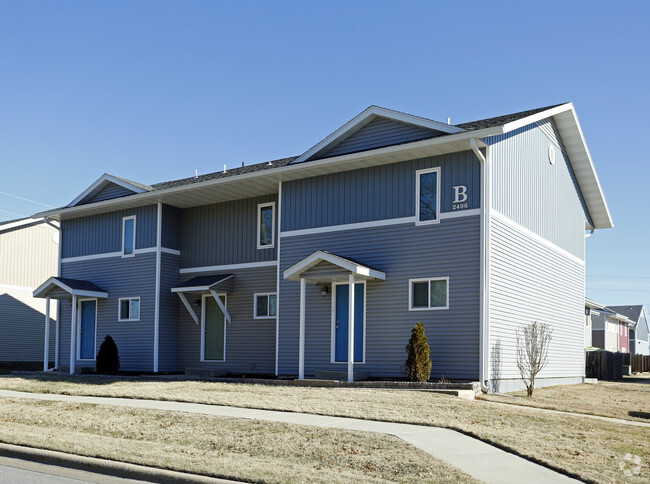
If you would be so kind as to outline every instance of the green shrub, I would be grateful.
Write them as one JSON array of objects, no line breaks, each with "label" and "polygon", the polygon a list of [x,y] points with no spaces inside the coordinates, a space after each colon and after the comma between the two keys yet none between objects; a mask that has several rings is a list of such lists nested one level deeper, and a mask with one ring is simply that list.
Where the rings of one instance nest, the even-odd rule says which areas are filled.
[{"label": "green shrub", "polygon": [[409,381],[425,382],[429,380],[431,371],[432,363],[430,359],[430,349],[422,322],[418,322],[412,330],[412,333],[406,348],[408,355],[406,365]]},{"label": "green shrub", "polygon": [[118,350],[116,343],[110,335],[106,335],[104,340],[100,346],[96,359],[96,372],[102,374],[114,374],[118,372],[120,365]]}]

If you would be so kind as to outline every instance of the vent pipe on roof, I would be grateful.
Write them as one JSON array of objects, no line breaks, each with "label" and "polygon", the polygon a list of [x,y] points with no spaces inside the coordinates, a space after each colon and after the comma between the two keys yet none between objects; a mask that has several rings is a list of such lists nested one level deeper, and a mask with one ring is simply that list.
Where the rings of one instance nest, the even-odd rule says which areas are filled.
[{"label": "vent pipe on roof", "polygon": [[198,169],[195,169],[195,178],[198,178]]},{"label": "vent pipe on roof", "polygon": [[450,122],[450,117],[448,117],[447,120],[447,125],[448,125],[452,124]]},{"label": "vent pipe on roof", "polygon": [[245,162],[242,162],[242,167],[246,166],[245,165]]},{"label": "vent pipe on roof", "polygon": [[226,173],[227,169],[226,168],[226,164],[224,164],[223,167],[223,173]]}]

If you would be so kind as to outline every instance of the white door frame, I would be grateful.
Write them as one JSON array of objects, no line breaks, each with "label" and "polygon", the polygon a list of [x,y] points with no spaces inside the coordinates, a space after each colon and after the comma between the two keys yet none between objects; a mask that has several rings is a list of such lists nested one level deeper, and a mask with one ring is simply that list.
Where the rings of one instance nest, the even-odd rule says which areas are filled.
[{"label": "white door frame", "polygon": [[[335,361],[336,341],[336,286],[345,285],[349,285],[348,282],[332,282],[331,319],[331,347],[330,356],[331,358],[330,363],[335,364],[343,364],[347,365],[348,361]],[[367,287],[366,280],[362,281],[355,281],[355,284],[363,284],[364,288],[363,313],[363,329],[362,352],[362,361],[354,361],[354,364],[366,364],[366,335]]]},{"label": "white door frame", "polygon": [[[202,294],[201,315],[201,336],[200,359],[201,362],[226,362],[226,343],[227,331],[226,316],[224,313],[224,335],[223,360],[205,360],[205,332],[206,300],[208,298],[214,299],[213,294]],[[224,297],[224,306],[227,307],[227,293],[217,293],[219,297]],[[216,307],[219,307],[218,303]]]},{"label": "white door frame", "polygon": [[[97,332],[98,320],[97,316],[98,312],[98,298],[77,298],[77,323],[76,336],[77,340],[76,347],[76,359],[80,361],[96,361],[97,339]],[[83,301],[95,301],[95,329],[93,351],[93,358],[91,359],[86,358],[82,359],[80,354],[81,336],[81,307]]]}]

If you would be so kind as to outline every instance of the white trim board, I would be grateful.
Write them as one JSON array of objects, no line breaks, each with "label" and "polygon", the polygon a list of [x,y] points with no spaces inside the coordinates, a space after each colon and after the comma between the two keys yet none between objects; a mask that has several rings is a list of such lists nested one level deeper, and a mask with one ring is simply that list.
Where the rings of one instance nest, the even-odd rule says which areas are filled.
[{"label": "white trim board", "polygon": [[[281,232],[280,237],[282,238],[333,232],[364,229],[404,224],[414,225],[416,222],[416,216],[410,216],[408,217],[394,218],[355,223],[328,226],[294,230]],[[441,212],[438,220],[443,220],[480,215],[480,209],[470,209],[452,212]]]},{"label": "white trim board", "polygon": [[514,221],[496,210],[497,209],[492,208],[491,213],[491,217],[496,219],[508,225],[512,228],[518,231],[551,249],[572,260],[585,267],[585,261],[555,244]]},{"label": "white trim board", "polygon": [[187,274],[200,272],[223,271],[264,267],[275,267],[279,264],[277,260],[271,260],[273,261],[268,261],[245,263],[223,265],[207,266],[199,267],[181,268],[179,271],[180,274]]},{"label": "white trim board", "polygon": [[[115,257],[123,258],[121,252],[111,252],[107,253],[101,253],[82,256],[70,257],[61,259],[61,263],[65,263],[86,261],[100,259]],[[145,254],[150,253],[156,253],[158,249],[155,247],[149,247],[147,248],[143,248],[135,249],[135,255]],[[160,250],[161,252],[170,254],[175,255],[180,255],[180,251],[175,249],[166,248],[162,247]]]}]

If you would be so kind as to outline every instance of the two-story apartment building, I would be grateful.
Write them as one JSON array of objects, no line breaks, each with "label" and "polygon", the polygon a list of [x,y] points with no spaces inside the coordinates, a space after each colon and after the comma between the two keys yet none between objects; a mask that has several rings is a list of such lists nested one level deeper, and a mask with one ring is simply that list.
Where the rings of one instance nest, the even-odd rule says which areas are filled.
[{"label": "two-story apartment building", "polygon": [[628,318],[631,322],[629,325],[628,344],[629,352],[633,354],[650,355],[650,349],[648,344],[650,331],[649,324],[645,309],[643,305],[627,305],[623,306],[609,306],[610,309]]},{"label": "two-story apartment building", "polygon": [[[54,359],[54,343],[55,337],[54,326],[46,336],[43,329],[43,322],[45,318],[46,307],[45,300],[33,297],[33,291],[44,279],[58,274],[59,246],[59,232],[57,223],[47,223],[41,219],[37,220],[27,218],[0,223],[0,365],[12,368],[38,368],[45,356],[44,345],[47,339],[49,361],[45,363],[45,370]],[[53,320],[57,310],[56,303],[51,307]]]},{"label": "two-story apartment building", "polygon": [[204,367],[222,371],[310,377],[319,371],[340,371],[352,380],[355,369],[376,377],[405,377],[405,347],[414,323],[423,321],[431,347],[432,377],[499,382],[501,391],[520,386],[515,359],[515,330],[521,325],[538,319],[555,327],[548,365],[539,384],[579,382],[584,377],[584,313],[585,231],[613,225],[572,103],[456,125],[452,125],[372,106],[300,156],[149,186],[105,174],[66,207],[38,214],[62,223],[61,277],[49,279],[34,292],[39,297],[61,300],[58,366],[71,372],[93,364],[98,347],[107,333],[117,341],[123,369],[163,373]]}]

